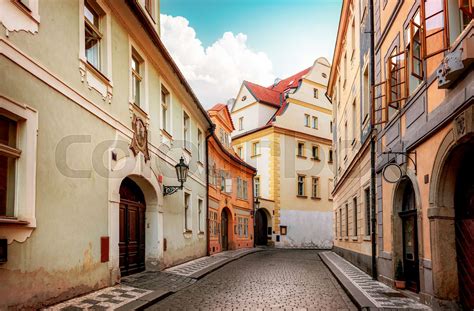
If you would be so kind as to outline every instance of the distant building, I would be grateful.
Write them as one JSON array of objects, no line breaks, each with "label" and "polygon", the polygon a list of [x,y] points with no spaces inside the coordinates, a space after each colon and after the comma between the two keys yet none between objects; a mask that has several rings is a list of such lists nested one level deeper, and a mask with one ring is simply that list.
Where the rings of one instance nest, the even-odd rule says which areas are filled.
[{"label": "distant building", "polygon": [[[0,243],[0,308],[36,308],[119,282],[122,276],[146,270],[156,270],[206,255],[206,173],[205,138],[209,132],[211,121],[162,43],[159,36],[159,1],[117,1],[85,0],[69,1],[0,1]],[[183,189],[171,195],[164,196],[165,186],[180,186],[174,168],[182,156],[191,168]]]},{"label": "distant building", "polygon": [[223,104],[217,104],[208,111],[212,121],[215,125],[215,133],[209,138],[208,145],[209,169],[209,188],[208,233],[209,241],[208,252],[212,254],[226,250],[254,247],[254,229],[253,180],[256,170],[236,155],[231,146],[230,133],[235,129],[227,106]]},{"label": "distant building", "polygon": [[232,144],[237,154],[248,163],[257,168],[257,175],[254,179],[255,195],[259,198],[260,206],[256,213],[256,244],[271,244],[280,247],[308,247],[331,248],[333,239],[332,222],[332,201],[331,192],[333,181],[333,174],[331,170],[333,158],[332,145],[332,107],[325,95],[330,67],[329,62],[322,57],[315,61],[314,65],[286,79],[276,80],[273,85],[265,87],[247,81],[243,82],[231,111],[232,120],[236,127],[232,137]]}]

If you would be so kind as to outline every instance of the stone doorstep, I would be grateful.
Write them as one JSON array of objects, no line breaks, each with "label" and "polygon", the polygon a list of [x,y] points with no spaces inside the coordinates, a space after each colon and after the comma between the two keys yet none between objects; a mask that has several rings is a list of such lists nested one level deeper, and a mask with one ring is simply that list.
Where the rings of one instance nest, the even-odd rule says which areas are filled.
[{"label": "stone doorstep", "polygon": [[116,309],[116,310],[120,311],[131,310],[142,310],[151,305],[167,297],[173,293],[172,291],[166,290],[156,290],[131,302],[128,303]]}]

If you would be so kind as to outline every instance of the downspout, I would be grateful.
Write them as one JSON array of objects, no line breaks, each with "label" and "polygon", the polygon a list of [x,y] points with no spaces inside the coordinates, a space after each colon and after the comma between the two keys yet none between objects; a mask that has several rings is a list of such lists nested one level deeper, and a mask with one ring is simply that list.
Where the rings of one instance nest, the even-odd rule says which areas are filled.
[{"label": "downspout", "polygon": [[256,217],[255,200],[255,196],[254,198],[255,190],[255,179],[256,173],[255,173],[252,178],[252,201],[253,219],[253,247],[255,248],[256,246],[255,241],[256,223]]},{"label": "downspout", "polygon": [[211,124],[208,135],[206,136],[205,143],[206,155],[205,153],[206,159],[206,253],[208,257],[210,254],[210,233],[209,226],[210,222],[209,215],[209,140],[212,136],[215,130],[215,124]]},{"label": "downspout", "polygon": [[[376,245],[376,174],[375,170],[376,150],[376,134],[374,129],[375,117],[374,113],[370,113],[371,126],[370,133],[370,163],[371,167],[370,182],[370,193],[371,223],[372,264],[372,277],[375,281],[377,278]],[[370,81],[372,96],[371,95],[372,103],[372,111],[375,106],[375,96],[374,92],[375,78],[375,33],[374,20],[375,16],[374,11],[374,0],[369,0],[370,31]]]}]

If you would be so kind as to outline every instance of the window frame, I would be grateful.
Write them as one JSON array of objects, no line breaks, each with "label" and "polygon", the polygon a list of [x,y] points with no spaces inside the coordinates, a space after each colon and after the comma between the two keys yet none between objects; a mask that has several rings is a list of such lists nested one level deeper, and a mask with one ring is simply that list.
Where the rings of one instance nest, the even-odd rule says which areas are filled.
[{"label": "window frame", "polygon": [[184,217],[184,231],[187,232],[192,232],[192,197],[191,193],[187,191],[183,191],[183,197]]},{"label": "window frame", "polygon": [[312,179],[311,187],[311,191],[312,199],[319,199],[320,197],[320,178],[316,176],[313,176]]},{"label": "window frame", "polygon": [[[297,174],[297,197],[307,197],[306,194],[306,175],[302,174]],[[301,183],[301,188],[302,192],[300,194],[300,185]],[[300,182],[300,178],[302,179]]]}]

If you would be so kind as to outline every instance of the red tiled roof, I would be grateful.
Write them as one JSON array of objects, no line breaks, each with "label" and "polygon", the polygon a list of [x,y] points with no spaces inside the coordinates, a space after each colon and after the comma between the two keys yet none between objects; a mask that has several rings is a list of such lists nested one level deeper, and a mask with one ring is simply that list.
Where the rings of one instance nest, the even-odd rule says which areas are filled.
[{"label": "red tiled roof", "polygon": [[217,114],[224,110],[224,113],[225,115],[227,120],[229,123],[231,130],[235,130],[235,127],[229,111],[227,105],[220,103],[218,103],[208,110],[208,114],[211,115],[210,112],[214,112]]},{"label": "red tiled roof", "polygon": [[278,107],[280,106],[280,92],[261,86],[247,81],[244,81],[244,83],[252,94],[259,101]]},{"label": "red tiled roof", "polygon": [[298,86],[300,80],[307,74],[308,74],[312,67],[309,67],[304,70],[285,79],[280,81],[278,84],[269,86],[268,88],[279,92],[283,92],[288,89],[290,88],[294,88]]},{"label": "red tiled roof", "polygon": [[218,103],[208,110],[209,111],[219,111],[226,107],[226,105],[221,103]]}]

